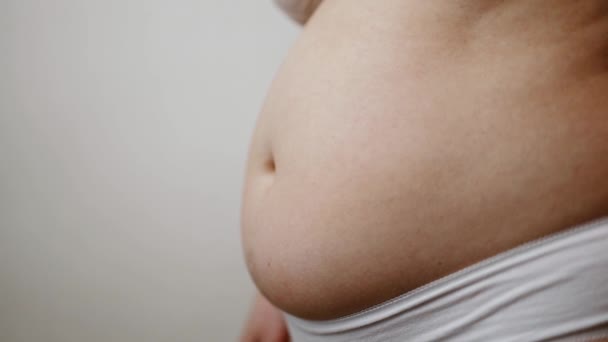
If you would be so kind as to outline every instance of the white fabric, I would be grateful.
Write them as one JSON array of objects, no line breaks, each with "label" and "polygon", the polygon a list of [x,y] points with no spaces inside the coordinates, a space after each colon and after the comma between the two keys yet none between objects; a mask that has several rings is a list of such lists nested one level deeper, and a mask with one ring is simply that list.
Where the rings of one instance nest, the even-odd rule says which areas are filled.
[{"label": "white fabric", "polygon": [[295,20],[300,23],[305,23],[311,16],[322,1],[323,0],[275,0],[279,7],[285,11],[291,17]]},{"label": "white fabric", "polygon": [[476,264],[389,301],[354,315],[330,321],[309,321],[286,315],[293,342],[410,341],[414,342],[435,341],[511,341],[515,342],[540,341],[588,341],[599,338],[608,338],[608,221],[607,217],[523,245]]}]

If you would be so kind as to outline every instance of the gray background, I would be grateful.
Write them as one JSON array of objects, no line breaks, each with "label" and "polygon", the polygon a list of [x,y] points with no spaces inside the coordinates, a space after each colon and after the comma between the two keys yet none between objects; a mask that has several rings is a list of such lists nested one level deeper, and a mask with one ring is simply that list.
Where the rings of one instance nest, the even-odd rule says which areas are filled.
[{"label": "gray background", "polygon": [[254,291],[242,261],[239,237],[240,190],[248,142],[264,94],[298,28],[278,12],[270,1],[148,0],[0,0],[0,342],[235,341]]}]

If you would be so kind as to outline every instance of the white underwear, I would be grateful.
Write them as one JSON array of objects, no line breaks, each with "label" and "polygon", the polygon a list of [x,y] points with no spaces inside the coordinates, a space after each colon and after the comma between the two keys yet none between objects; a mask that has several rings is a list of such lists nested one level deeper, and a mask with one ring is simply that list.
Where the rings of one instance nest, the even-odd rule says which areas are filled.
[{"label": "white underwear", "polygon": [[409,341],[413,342],[436,341],[511,341],[516,342],[549,341],[589,341],[601,338],[608,338],[608,217],[606,217],[520,246],[473,265],[391,300],[350,316],[328,321],[309,321],[286,315],[293,342]]}]

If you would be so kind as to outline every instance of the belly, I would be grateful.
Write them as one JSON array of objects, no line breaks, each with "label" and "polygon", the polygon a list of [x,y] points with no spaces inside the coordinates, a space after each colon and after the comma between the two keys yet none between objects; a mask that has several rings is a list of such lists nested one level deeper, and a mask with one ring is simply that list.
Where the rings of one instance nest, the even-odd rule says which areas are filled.
[{"label": "belly", "polygon": [[242,214],[244,248],[250,273],[262,293],[280,308],[292,314],[308,319],[327,319],[346,315],[389,299],[466,266],[524,242],[608,213],[608,103],[604,98],[608,90],[608,81],[601,67],[589,68],[589,58],[557,44],[537,49],[523,43],[488,40],[476,32],[452,29],[441,32],[426,24],[404,25],[405,7],[385,9],[339,1],[325,3],[306,28],[277,75],[259,119],[250,150]]}]

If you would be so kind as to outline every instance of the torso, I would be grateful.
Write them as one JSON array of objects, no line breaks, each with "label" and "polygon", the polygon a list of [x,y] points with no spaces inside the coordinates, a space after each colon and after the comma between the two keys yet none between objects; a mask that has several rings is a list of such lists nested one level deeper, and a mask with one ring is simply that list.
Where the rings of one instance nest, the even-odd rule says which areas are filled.
[{"label": "torso", "polygon": [[253,137],[247,173],[242,219],[245,251],[250,272],[263,294],[284,311],[307,319],[328,319],[350,314],[391,298],[519,244],[608,214],[608,7],[606,1],[483,1],[479,0],[435,1],[384,0],[372,1],[326,0],[310,21],[282,67],[270,91]]}]

